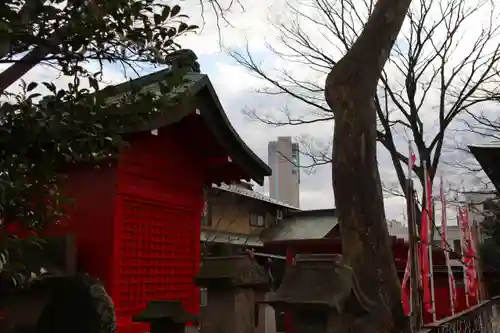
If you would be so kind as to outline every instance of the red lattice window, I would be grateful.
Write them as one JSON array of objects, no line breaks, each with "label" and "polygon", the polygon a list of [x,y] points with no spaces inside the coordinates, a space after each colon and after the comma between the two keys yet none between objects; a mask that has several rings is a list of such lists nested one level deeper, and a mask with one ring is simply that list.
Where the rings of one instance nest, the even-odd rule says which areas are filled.
[{"label": "red lattice window", "polygon": [[117,233],[118,251],[114,260],[118,260],[115,281],[118,285],[118,294],[114,296],[118,316],[134,316],[143,310],[148,300],[182,300],[187,309],[195,309],[194,305],[196,289],[194,281],[197,252],[197,242],[199,242],[196,226],[199,221],[199,215],[190,210],[147,202],[143,202],[122,197],[119,204],[121,211],[117,223]]}]

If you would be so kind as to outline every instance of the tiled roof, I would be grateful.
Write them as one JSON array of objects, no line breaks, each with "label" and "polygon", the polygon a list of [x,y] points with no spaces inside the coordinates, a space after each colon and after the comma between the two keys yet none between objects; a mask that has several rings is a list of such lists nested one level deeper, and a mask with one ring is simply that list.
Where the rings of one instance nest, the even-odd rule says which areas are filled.
[{"label": "tiled roof", "polygon": [[221,184],[222,185],[212,185],[212,187],[221,190],[248,197],[257,200],[266,202],[274,205],[299,211],[300,209],[291,205],[269,197],[261,193],[240,187],[242,186]]}]

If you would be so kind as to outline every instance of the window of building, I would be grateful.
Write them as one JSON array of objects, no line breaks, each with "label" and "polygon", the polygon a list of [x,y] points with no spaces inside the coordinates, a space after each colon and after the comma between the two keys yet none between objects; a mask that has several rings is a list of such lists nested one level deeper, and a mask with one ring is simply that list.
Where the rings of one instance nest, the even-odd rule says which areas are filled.
[{"label": "window of building", "polygon": [[208,301],[208,297],[207,288],[200,288],[200,306],[207,306]]},{"label": "window of building", "polygon": [[277,221],[276,217],[271,214],[268,211],[265,216],[265,222],[264,227],[272,227],[276,225],[277,225]]},{"label": "window of building", "polygon": [[298,170],[298,160],[296,155],[294,155],[292,161],[293,165],[292,166],[292,172],[293,174],[297,174]]},{"label": "window of building", "polygon": [[297,180],[300,185],[300,154],[299,147],[297,143],[293,143],[295,144],[292,144],[292,174],[297,176]]},{"label": "window of building", "polygon": [[257,227],[264,227],[265,225],[265,218],[263,215],[259,214],[251,213],[250,216],[250,226]]},{"label": "window of building", "polygon": [[292,173],[294,174],[298,174],[300,170],[300,163],[298,151],[293,151],[292,154]]},{"label": "window of building", "polygon": [[453,251],[458,254],[461,255],[462,252],[461,247],[461,241],[459,240],[453,240]]}]

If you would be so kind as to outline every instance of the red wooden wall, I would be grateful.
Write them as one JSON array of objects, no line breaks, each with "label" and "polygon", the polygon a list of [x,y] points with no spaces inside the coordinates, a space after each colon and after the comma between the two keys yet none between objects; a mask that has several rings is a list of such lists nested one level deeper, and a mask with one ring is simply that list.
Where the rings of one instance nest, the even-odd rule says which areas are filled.
[{"label": "red wooden wall", "polygon": [[147,134],[135,136],[130,150],[122,153],[118,166],[117,188],[114,205],[114,260],[111,293],[116,303],[116,314],[125,322],[143,310],[148,300],[155,299],[182,300],[187,310],[193,313],[199,313],[199,292],[194,283],[194,278],[198,271],[200,256],[200,228],[202,205],[203,174],[196,156],[193,152],[182,145],[182,141],[166,129],[162,129],[157,137]]},{"label": "red wooden wall", "polygon": [[143,331],[144,326],[132,323],[131,318],[144,310],[148,300],[182,300],[188,312],[199,313],[199,291],[193,282],[198,270],[200,258],[199,240],[202,205],[203,169],[196,153],[167,128],[159,131],[158,137],[148,133],[136,134],[129,138],[130,148],[123,152],[115,165],[110,167],[78,167],[70,172],[65,186],[67,192],[74,200],[70,213],[70,219],[50,232],[54,233],[76,233],[79,269],[100,278],[104,283],[115,304],[117,317],[118,333],[134,333]]}]

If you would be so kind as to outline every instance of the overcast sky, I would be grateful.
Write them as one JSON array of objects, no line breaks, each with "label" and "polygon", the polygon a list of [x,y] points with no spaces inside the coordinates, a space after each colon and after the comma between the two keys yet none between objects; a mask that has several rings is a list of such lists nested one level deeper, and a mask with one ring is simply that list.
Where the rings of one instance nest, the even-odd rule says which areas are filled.
[{"label": "overcast sky", "polygon": [[[200,57],[202,71],[207,73],[215,86],[224,107],[231,121],[244,140],[263,159],[267,162],[267,143],[280,135],[288,135],[296,137],[305,136],[311,137],[321,142],[329,142],[333,134],[333,123],[324,123],[298,127],[275,128],[250,120],[241,113],[243,108],[259,110],[261,114],[279,114],[279,110],[284,108],[309,110],[306,105],[298,103],[295,99],[284,96],[269,96],[257,93],[254,90],[266,87],[266,83],[256,78],[241,67],[219,47],[217,33],[209,14],[201,36],[194,36],[184,39],[183,46],[193,48]],[[294,76],[302,78],[311,75],[306,65],[288,64],[272,56],[265,44],[270,43],[275,47],[279,47],[279,35],[269,22],[289,22],[291,16],[285,5],[285,0],[275,0],[266,4],[243,0],[244,14],[237,7],[228,18],[234,27],[222,27],[222,38],[225,49],[242,51],[247,41],[251,52],[264,68],[270,70],[284,68]],[[472,161],[462,153],[453,149],[458,143],[482,143],[486,140],[454,131],[449,131],[443,156],[447,165],[443,164],[438,174],[444,176],[445,188],[462,188],[467,190],[484,186],[475,182],[477,175],[469,175],[466,170],[454,167],[457,160],[472,166]],[[301,176],[300,201],[302,209],[328,208],[335,207],[331,182],[331,166],[324,166],[315,169],[312,174],[304,172]],[[485,21],[485,11],[479,12],[464,25],[459,46],[456,50],[456,55],[448,61],[459,61],[462,53],[469,52],[470,46],[477,38],[481,25],[476,22],[481,18]],[[389,187],[399,188],[390,158],[384,148],[379,148],[379,169],[385,184]],[[436,131],[437,120],[436,103],[436,95],[430,95],[429,106],[421,116],[426,132],[426,139],[432,138]],[[385,201],[387,219],[402,220],[405,207],[404,198],[388,196]],[[317,41],[321,48],[327,48],[329,44],[324,42],[323,33],[313,26],[304,25],[311,39]],[[402,152],[406,153],[406,135],[400,135],[397,140]],[[320,76],[311,80],[321,84],[325,78]],[[456,122],[452,128],[462,128],[460,122]],[[497,107],[483,105],[480,110]],[[336,55],[334,48],[325,52]],[[438,194],[438,180],[433,191]],[[302,9],[307,12],[308,8],[298,5]],[[304,3],[308,1],[287,0]],[[267,185],[262,190],[267,192]],[[490,46],[496,46],[494,41]]]},{"label": "overcast sky", "polygon": [[[265,96],[254,91],[266,86],[264,82],[256,78],[234,62],[221,47],[215,19],[212,13],[205,13],[205,25],[201,22],[200,10],[197,0],[187,0],[181,3],[191,17],[191,22],[203,25],[201,32],[179,40],[183,47],[194,49],[199,57],[202,72],[206,73],[215,87],[224,108],[233,125],[243,139],[263,160],[267,162],[267,143],[281,135],[289,135],[294,137],[305,136],[313,137],[321,142],[328,142],[333,134],[333,123],[314,124],[304,127],[275,128],[250,120],[241,113],[243,109],[253,109],[272,114],[285,107],[307,110],[307,107],[286,96]],[[270,2],[241,1],[244,6],[244,12],[236,6],[227,17],[233,27],[221,22],[220,36],[225,49],[242,50],[247,41],[252,52],[268,68],[287,66],[271,56],[266,47],[266,41],[271,42],[275,41],[277,35],[268,22],[287,16],[283,0],[274,0]],[[300,194],[301,208],[306,209],[328,208],[335,207],[331,182],[331,169],[328,165],[315,169],[313,173],[302,172]],[[391,162],[386,152],[380,148],[379,161],[380,172],[385,183],[398,187]],[[404,200],[399,197],[389,197],[385,200],[387,219],[403,220]],[[29,80],[62,80],[47,68],[39,67],[29,72]],[[109,66],[106,72],[106,78],[109,83],[117,83],[124,80],[120,68]],[[426,128],[436,127],[436,111],[431,109],[422,115]],[[460,172],[449,170],[439,171],[447,176],[445,182],[456,184],[463,177]],[[306,65],[286,68],[296,75],[307,76],[308,70]],[[475,29],[471,29],[462,36],[466,47],[468,38],[473,41]],[[451,160],[462,155],[449,150],[448,155]],[[144,75],[154,70],[146,67],[138,71]],[[312,38],[321,38],[313,28],[311,34]],[[404,146],[406,145],[403,135],[398,142]],[[316,82],[322,82],[323,77],[315,77]],[[259,191],[268,192],[266,186]],[[459,134],[459,141],[465,141]],[[453,134],[453,138],[457,140],[457,134]]]}]

